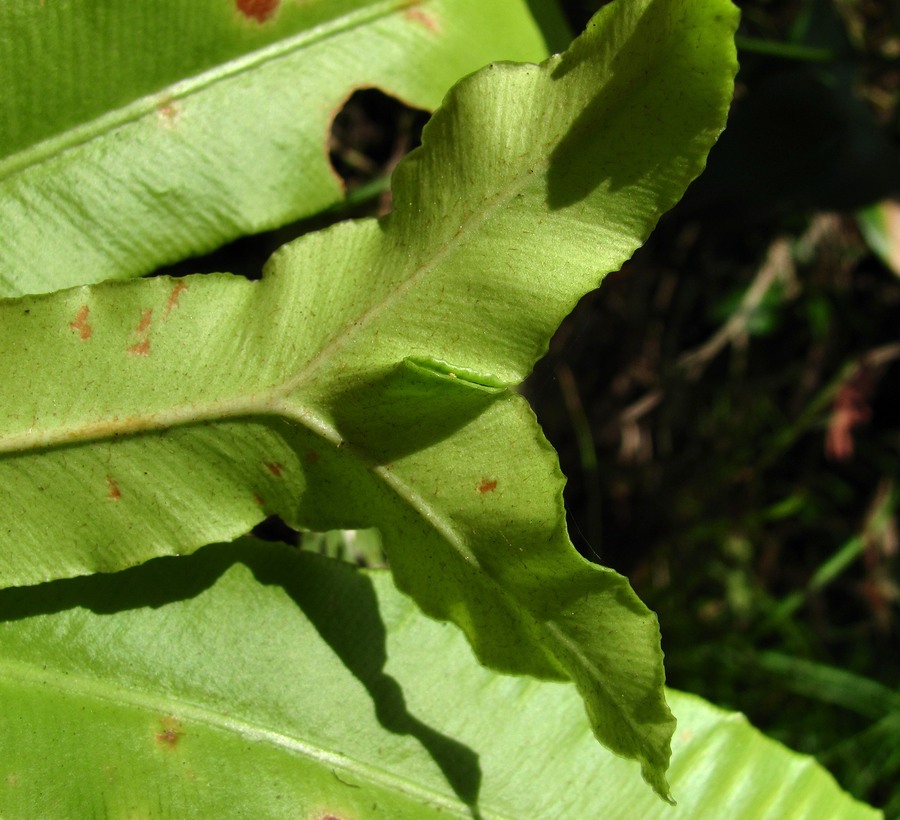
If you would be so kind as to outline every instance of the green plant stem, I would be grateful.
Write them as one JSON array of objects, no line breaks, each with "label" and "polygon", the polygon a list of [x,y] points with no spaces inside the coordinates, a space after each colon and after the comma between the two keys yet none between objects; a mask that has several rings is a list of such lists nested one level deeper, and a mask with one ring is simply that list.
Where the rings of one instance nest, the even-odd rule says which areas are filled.
[{"label": "green plant stem", "polygon": [[873,533],[878,533],[887,525],[897,506],[897,491],[885,493],[883,500],[872,512],[863,530],[843,543],[839,549],[817,569],[810,579],[805,589],[795,591],[782,600],[761,626],[758,637],[767,633],[795,613],[811,595],[827,586],[843,573],[846,568],[860,555],[871,539]]},{"label": "green plant stem", "polygon": [[773,56],[785,59],[810,62],[834,62],[843,56],[830,49],[810,46],[794,43],[781,42],[745,36],[736,36],[736,46],[742,51]]},{"label": "green plant stem", "polygon": [[756,653],[751,660],[757,667],[778,678],[790,690],[820,702],[833,704],[874,719],[880,719],[890,712],[900,709],[900,701],[892,690],[873,680],[835,667],[798,658],[774,651]]}]

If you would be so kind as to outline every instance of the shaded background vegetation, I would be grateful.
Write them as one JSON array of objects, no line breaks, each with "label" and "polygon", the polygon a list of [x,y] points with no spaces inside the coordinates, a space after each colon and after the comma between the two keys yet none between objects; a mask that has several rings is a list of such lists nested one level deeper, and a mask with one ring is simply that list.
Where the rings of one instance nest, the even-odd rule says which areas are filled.
[{"label": "shaded background vegetation", "polygon": [[[900,193],[900,0],[747,0],[738,44],[741,68],[729,127],[710,157],[709,167],[634,259],[581,303],[559,332],[525,389],[569,479],[566,495],[572,537],[582,554],[626,573],[642,599],[660,615],[669,684],[746,713],[754,724],[795,749],[813,754],[854,794],[900,817],[900,561],[897,524],[900,434],[900,205],[891,204]],[[359,215],[388,211],[387,179],[395,162],[416,143],[425,117],[372,90],[356,93],[333,125],[332,157]],[[250,237],[184,268],[257,273],[268,254],[289,238],[337,218],[327,216],[260,237]],[[303,545],[366,561],[377,552],[377,539],[363,535],[304,536]],[[563,0],[561,5],[575,32],[602,3],[596,0]],[[261,532],[298,541],[271,521]],[[543,17],[551,0],[531,0]]]},{"label": "shaded background vegetation", "polygon": [[[900,192],[898,96],[900,92],[900,3],[862,0],[757,0],[741,3],[740,76],[728,129],[710,158],[708,170],[625,269],[584,299],[559,332],[527,391],[569,477],[567,496],[571,532],[581,552],[628,575],[640,596],[660,615],[669,684],[747,713],[757,726],[796,749],[814,754],[855,794],[900,816],[900,628],[897,515],[900,445],[900,268],[889,252],[900,239],[900,222],[889,201]],[[564,4],[575,28],[600,4],[574,0]]]}]

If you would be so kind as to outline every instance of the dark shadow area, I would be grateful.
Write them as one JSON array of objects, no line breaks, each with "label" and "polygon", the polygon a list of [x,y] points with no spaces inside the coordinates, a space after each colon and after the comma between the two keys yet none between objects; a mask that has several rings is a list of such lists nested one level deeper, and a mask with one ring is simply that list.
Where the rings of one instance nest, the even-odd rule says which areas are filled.
[{"label": "dark shadow area", "polygon": [[896,149],[856,91],[854,73],[847,76],[840,65],[831,68],[745,54],[737,80],[740,95],[733,106],[727,128],[711,152],[706,170],[691,188],[679,209],[712,209],[718,211],[719,219],[744,220],[762,214],[789,215],[814,209],[849,211],[900,193],[900,163]]},{"label": "dark shadow area", "polygon": [[544,0],[526,0],[530,12],[543,36],[548,52],[557,53],[564,51],[570,44],[575,33],[579,33],[583,26],[570,24],[564,7],[555,3],[549,3]]},{"label": "dark shadow area", "polygon": [[[577,117],[551,154],[547,177],[547,205],[553,211],[582,201],[607,180],[612,190],[620,189],[633,183],[648,170],[646,158],[652,158],[664,151],[670,142],[688,144],[691,135],[685,132],[697,127],[694,123],[674,118],[659,129],[647,128],[645,114],[632,99],[639,96],[647,81],[644,66],[647,43],[657,41],[659,22],[652,12],[643,17],[628,39],[611,58],[608,73],[599,91]],[[599,61],[600,57],[582,40],[575,43],[552,73],[557,82],[587,59]],[[609,144],[629,146],[624,158],[609,150]],[[665,55],[653,55],[662,72]],[[633,119],[629,137],[622,135]],[[633,157],[640,157],[641,161],[635,162]]]},{"label": "dark shadow area", "polygon": [[237,544],[213,545],[202,549],[191,555],[156,558],[144,564],[114,573],[99,573],[88,576],[58,580],[34,586],[0,589],[0,621],[10,621],[42,615],[49,615],[81,606],[97,614],[109,614],[144,607],[156,608],[195,597],[211,587],[222,574],[236,562],[241,561],[248,549]]},{"label": "dark shadow area", "polygon": [[388,95],[377,88],[364,88],[354,91],[333,120],[329,148],[330,161],[336,173],[341,177],[347,191],[352,191],[382,178],[387,178],[401,158],[420,143],[421,132],[430,115],[427,111],[409,107],[397,98]]},{"label": "dark shadow area", "polygon": [[221,575],[237,562],[247,566],[261,583],[283,588],[342,661],[348,671],[363,684],[373,701],[378,721],[388,732],[415,737],[439,767],[459,799],[471,809],[473,818],[481,817],[477,807],[482,775],[477,754],[470,748],[428,726],[407,710],[401,685],[383,670],[387,660],[387,637],[371,580],[347,564],[308,553],[295,552],[285,545],[247,540],[208,546],[189,556],[156,558],[143,565],[115,573],[60,580],[35,586],[0,590],[0,622],[56,613],[79,607],[104,616],[143,607],[156,608],[195,597],[213,586]]},{"label": "dark shadow area", "polygon": [[347,390],[335,401],[332,411],[341,434],[349,441],[366,441],[366,453],[383,465],[448,437],[478,416],[505,389],[479,385],[417,365],[407,360]]},{"label": "dark shadow area", "polygon": [[271,515],[255,526],[250,535],[265,541],[288,544],[293,547],[298,547],[300,543],[300,535],[299,531],[291,527],[278,515]]},{"label": "dark shadow area", "polygon": [[[371,580],[365,575],[342,563],[330,561],[328,573],[295,573],[289,578],[284,578],[283,565],[254,559],[246,562],[261,583],[281,586],[293,599],[353,676],[363,684],[373,701],[379,723],[391,733],[415,737],[442,771],[459,799],[471,809],[473,818],[481,818],[477,806],[481,780],[481,771],[477,752],[428,726],[408,711],[400,684],[383,670],[387,661],[386,633]],[[328,561],[320,556],[303,554],[300,561],[314,562]],[[345,606],[347,600],[353,600],[353,606]]]},{"label": "dark shadow area", "polygon": [[[729,125],[712,151],[706,170],[627,265],[581,302],[564,323],[525,389],[568,477],[565,494],[572,538],[583,555],[621,571],[661,621],[668,683],[747,714],[755,725],[797,750],[815,754],[855,796],[900,816],[898,741],[872,712],[855,711],[833,699],[821,682],[838,675],[859,704],[873,684],[895,690],[900,661],[900,602],[898,579],[900,342],[898,338],[900,249],[900,6],[894,3],[844,3],[833,0],[736,0],[742,12],[738,57],[741,65]],[[601,0],[565,0],[575,31]],[[798,662],[780,676],[762,661],[773,651]]]}]

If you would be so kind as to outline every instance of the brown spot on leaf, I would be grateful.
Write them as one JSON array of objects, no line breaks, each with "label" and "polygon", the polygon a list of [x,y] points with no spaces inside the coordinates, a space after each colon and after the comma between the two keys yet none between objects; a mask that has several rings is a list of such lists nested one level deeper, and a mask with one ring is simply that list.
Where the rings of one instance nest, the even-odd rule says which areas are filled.
[{"label": "brown spot on leaf", "polygon": [[132,355],[144,356],[148,356],[150,352],[149,332],[152,324],[152,318],[153,310],[148,308],[142,311],[142,314],[138,324],[135,329],[135,333],[138,337],[138,341],[128,348],[128,353]]},{"label": "brown spot on leaf", "polygon": [[276,477],[280,477],[283,473],[284,468],[282,464],[275,462],[266,462],[265,467]]},{"label": "brown spot on leaf", "polygon": [[182,723],[172,716],[165,716],[160,721],[160,730],[156,734],[156,740],[163,748],[174,749],[180,739],[184,734]]},{"label": "brown spot on leaf", "polygon": [[157,111],[160,121],[163,125],[170,128],[175,126],[179,113],[179,108],[174,100],[170,97],[165,97],[158,103]]},{"label": "brown spot on leaf", "polygon": [[498,484],[497,480],[487,479],[489,478],[483,478],[479,484],[477,489],[480,494],[485,494],[489,492],[493,492],[496,488]]},{"label": "brown spot on leaf", "polygon": [[87,305],[83,305],[79,310],[74,320],[68,324],[69,328],[77,331],[81,340],[86,341],[90,339],[93,331],[91,326],[87,320],[91,309]]},{"label": "brown spot on leaf", "polygon": [[431,15],[420,8],[413,7],[406,10],[404,14],[406,18],[423,26],[431,32],[436,34],[440,32],[440,26],[437,20]]},{"label": "brown spot on leaf", "polygon": [[263,23],[272,17],[277,10],[280,0],[236,0],[236,7],[244,16],[254,20],[259,23]]},{"label": "brown spot on leaf", "polygon": [[182,292],[187,289],[187,285],[182,280],[178,280],[173,287],[166,303],[163,319],[167,319],[172,310],[176,308]]},{"label": "brown spot on leaf", "polygon": [[120,488],[114,479],[107,475],[106,479],[108,491],[106,496],[111,500],[116,501],[120,500],[122,496]]},{"label": "brown spot on leaf", "polygon": [[146,334],[150,327],[152,322],[152,309],[145,309],[142,313],[141,318],[136,328],[135,332],[138,334]]},{"label": "brown spot on leaf", "polygon": [[264,506],[265,504],[265,500],[258,494],[254,494],[254,500],[256,504],[260,506]]},{"label": "brown spot on leaf", "polygon": [[319,455],[315,450],[311,450],[306,453],[305,459],[307,463],[312,464],[316,464],[320,459]]}]

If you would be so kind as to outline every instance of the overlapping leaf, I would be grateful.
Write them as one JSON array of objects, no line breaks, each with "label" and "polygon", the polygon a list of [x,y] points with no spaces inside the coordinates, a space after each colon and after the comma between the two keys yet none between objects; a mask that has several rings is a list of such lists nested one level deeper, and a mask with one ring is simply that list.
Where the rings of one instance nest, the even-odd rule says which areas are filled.
[{"label": "overlapping leaf", "polygon": [[238,535],[270,512],[312,530],[376,525],[383,532],[396,582],[429,614],[460,625],[482,662],[499,670],[575,680],[598,738],[614,751],[638,759],[647,778],[662,795],[673,723],[662,694],[663,672],[656,622],[620,576],[579,559],[566,537],[558,465],[523,400],[506,389],[524,378],[559,322],[580,296],[623,262],[702,167],[708,149],[724,122],[735,65],[732,40],[736,12],[728,0],[644,0],[608,6],[568,52],[539,66],[493,65],[457,86],[425,132],[425,147],[397,169],[394,213],[384,220],[347,223],[301,239],[276,254],[259,283],[224,275],[116,283],[0,305],[0,374],[9,396],[0,409],[0,492],[6,512],[0,563],[2,584],[29,584],[66,575],[112,570]]},{"label": "overlapping leaf", "polygon": [[547,54],[542,37],[522,0],[318,0],[300,3],[263,0],[161,0],[136,8],[132,0],[78,1],[63,3],[7,3],[0,5],[0,254],[0,295],[9,296],[139,275],[250,233],[279,226],[339,202],[344,193],[328,162],[329,121],[355,88],[376,86],[418,108],[434,109],[455,80],[494,59],[539,60]]},{"label": "overlapping leaf", "polygon": [[670,772],[677,808],[661,803],[635,777],[635,764],[598,749],[584,723],[580,703],[569,685],[501,676],[478,666],[458,632],[424,617],[392,585],[386,573],[360,573],[343,564],[276,545],[245,542],[202,550],[191,557],[162,559],[115,576],[97,576],[0,593],[0,698],[12,707],[0,712],[0,814],[8,818],[110,816],[223,817],[433,817],[534,818],[554,817],[727,818],[787,817],[820,820],[876,817],[878,813],[852,801],[813,760],[791,753],[752,729],[740,715],[724,713],[695,697],[669,692],[679,723]]}]

